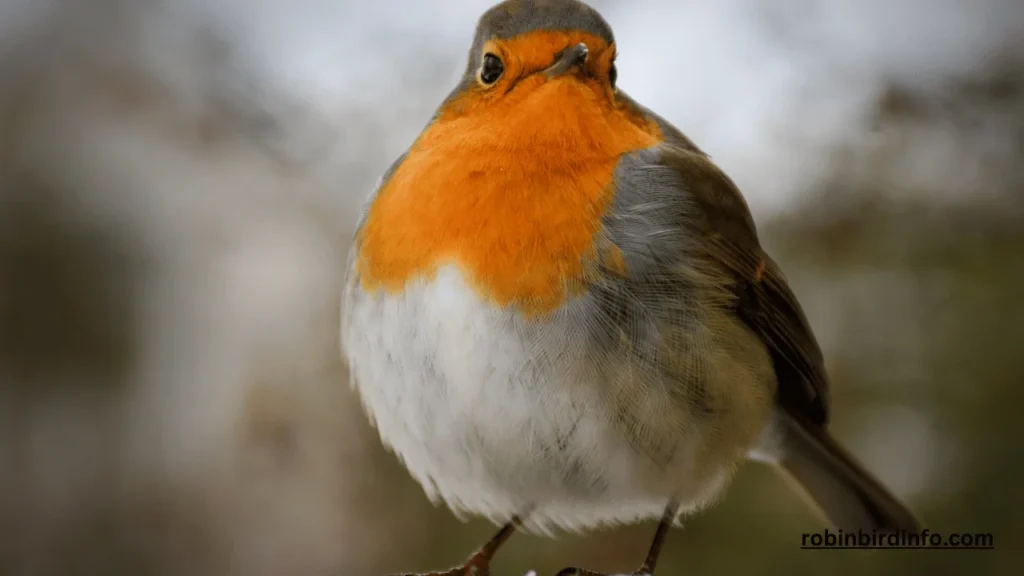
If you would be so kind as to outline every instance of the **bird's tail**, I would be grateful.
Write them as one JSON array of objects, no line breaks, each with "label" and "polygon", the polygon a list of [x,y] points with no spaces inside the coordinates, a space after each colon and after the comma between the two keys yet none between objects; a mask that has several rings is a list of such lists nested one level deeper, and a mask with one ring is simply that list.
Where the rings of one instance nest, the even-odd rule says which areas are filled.
[{"label": "bird's tail", "polygon": [[790,417],[783,417],[782,453],[779,462],[781,469],[800,486],[834,527],[849,531],[897,532],[901,530],[917,533],[921,528],[920,523],[911,511],[904,505],[823,429],[811,431]]}]

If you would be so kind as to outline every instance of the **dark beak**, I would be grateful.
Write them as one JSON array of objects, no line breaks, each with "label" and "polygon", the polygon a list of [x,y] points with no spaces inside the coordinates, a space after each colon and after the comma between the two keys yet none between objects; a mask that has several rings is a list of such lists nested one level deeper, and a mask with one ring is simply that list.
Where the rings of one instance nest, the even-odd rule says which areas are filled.
[{"label": "dark beak", "polygon": [[568,47],[557,54],[553,65],[544,70],[545,74],[550,77],[555,77],[573,71],[582,69],[588,57],[589,50],[585,43],[581,43],[576,45]]}]

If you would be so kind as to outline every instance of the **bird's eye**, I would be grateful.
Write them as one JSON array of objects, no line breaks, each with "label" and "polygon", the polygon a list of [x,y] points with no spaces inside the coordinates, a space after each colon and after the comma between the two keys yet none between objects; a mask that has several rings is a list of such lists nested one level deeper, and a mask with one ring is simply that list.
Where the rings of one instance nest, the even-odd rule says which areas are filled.
[{"label": "bird's eye", "polygon": [[617,71],[616,64],[612,63],[610,68],[608,74],[609,81],[612,88],[615,88],[617,79]]},{"label": "bird's eye", "polygon": [[500,77],[504,70],[504,66],[500,59],[495,54],[487,53],[484,57],[480,73],[480,79],[483,84],[490,85],[496,82]]}]

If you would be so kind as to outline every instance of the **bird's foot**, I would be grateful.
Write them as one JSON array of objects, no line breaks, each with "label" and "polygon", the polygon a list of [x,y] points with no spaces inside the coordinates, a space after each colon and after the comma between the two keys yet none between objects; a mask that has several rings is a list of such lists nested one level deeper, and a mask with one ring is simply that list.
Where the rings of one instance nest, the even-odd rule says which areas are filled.
[{"label": "bird's foot", "polygon": [[[607,573],[593,571],[576,567],[569,567],[558,572],[557,576],[626,576],[624,575],[615,575]],[[644,568],[631,572],[629,576],[654,576],[653,571]]]},{"label": "bird's foot", "polygon": [[407,573],[392,575],[390,576],[490,576],[490,563],[495,553],[523,522],[520,516],[515,516],[505,525],[485,544],[476,552],[461,566],[442,572],[416,573]]},{"label": "bird's foot", "polygon": [[490,576],[490,562],[491,558],[486,554],[478,553],[471,557],[461,566],[442,572],[416,573],[407,573],[391,575],[392,576]]}]

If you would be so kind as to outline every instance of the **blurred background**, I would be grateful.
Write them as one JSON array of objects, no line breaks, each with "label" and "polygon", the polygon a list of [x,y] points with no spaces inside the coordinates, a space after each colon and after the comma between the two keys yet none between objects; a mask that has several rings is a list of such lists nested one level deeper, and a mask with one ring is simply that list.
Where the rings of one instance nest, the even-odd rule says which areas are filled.
[{"label": "blurred background", "polygon": [[[345,256],[358,208],[383,169],[408,145],[459,77],[477,18],[490,0],[291,0],[0,0],[0,575],[365,576],[454,565],[494,532],[485,521],[462,522],[432,505],[391,455],[384,452],[351,391],[338,352],[339,292]],[[688,133],[739,183],[753,209],[765,244],[787,272],[826,351],[834,383],[835,433],[939,532],[993,532],[997,551],[800,551],[800,534],[824,527],[773,472],[751,464],[740,473],[726,500],[671,534],[659,574],[1021,574],[1024,522],[1021,392],[1024,381],[1024,68],[1024,5],[1018,0],[635,0],[594,2],[617,31],[621,87]],[[654,524],[551,539],[517,536],[496,560],[495,576],[519,576],[532,567],[544,576],[570,564],[625,572],[639,565]]]}]

